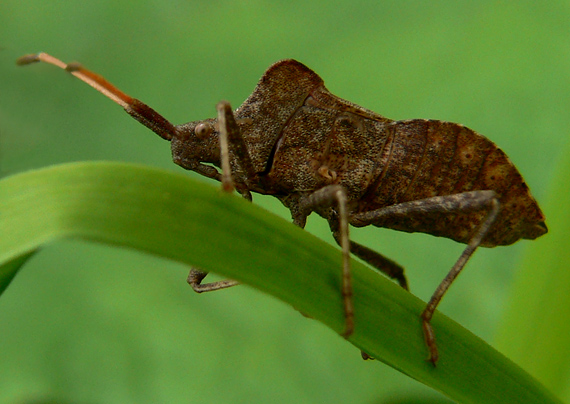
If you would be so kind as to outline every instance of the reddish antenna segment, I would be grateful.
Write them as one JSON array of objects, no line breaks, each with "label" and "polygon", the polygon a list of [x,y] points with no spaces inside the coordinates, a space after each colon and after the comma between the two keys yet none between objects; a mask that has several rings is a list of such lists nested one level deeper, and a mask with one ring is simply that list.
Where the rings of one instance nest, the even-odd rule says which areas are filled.
[{"label": "reddish antenna segment", "polygon": [[44,62],[58,67],[68,72],[103,94],[122,107],[134,118],[166,140],[171,140],[176,132],[176,127],[152,108],[140,101],[126,94],[117,88],[101,76],[85,68],[80,63],[71,63],[67,64],[56,58],[46,53],[41,53],[25,55],[17,59],[17,65],[26,65],[38,62]]}]

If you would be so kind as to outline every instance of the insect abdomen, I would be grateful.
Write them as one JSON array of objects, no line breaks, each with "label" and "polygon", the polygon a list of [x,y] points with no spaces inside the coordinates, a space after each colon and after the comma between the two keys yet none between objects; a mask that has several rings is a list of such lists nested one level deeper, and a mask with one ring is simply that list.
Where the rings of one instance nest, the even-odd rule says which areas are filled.
[{"label": "insect abdomen", "polygon": [[[494,190],[499,196],[501,210],[491,230],[481,245],[488,246],[511,244],[521,238],[533,239],[545,233],[544,217],[520,174],[502,150],[489,140],[462,125],[447,122],[428,120],[395,121],[388,126],[389,138],[381,157],[382,164],[375,181],[369,189],[362,208],[369,210],[408,201],[478,190]],[[385,220],[375,225],[410,232],[422,232],[453,239],[460,242],[466,242],[487,213],[479,210],[478,212],[421,215]]]}]

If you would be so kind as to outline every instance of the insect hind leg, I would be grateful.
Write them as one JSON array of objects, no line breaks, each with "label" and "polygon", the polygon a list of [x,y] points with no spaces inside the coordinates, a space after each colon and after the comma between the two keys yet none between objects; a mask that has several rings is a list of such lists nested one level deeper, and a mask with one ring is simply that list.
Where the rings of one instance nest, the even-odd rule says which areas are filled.
[{"label": "insect hind leg", "polygon": [[444,295],[489,231],[496,219],[500,208],[500,204],[497,194],[491,190],[479,190],[450,195],[433,197],[415,201],[411,201],[385,207],[377,210],[355,214],[350,217],[350,223],[356,226],[363,226],[371,224],[380,225],[383,220],[396,217],[403,217],[407,215],[417,215],[435,213],[446,213],[453,214],[484,210],[488,212],[467,242],[467,246],[449,272],[433,294],[421,315],[424,336],[429,353],[429,360],[435,365],[439,358],[433,327],[430,322],[437,307]]},{"label": "insect hind leg", "polygon": [[435,365],[439,357],[437,346],[435,340],[435,334],[431,325],[431,320],[436,308],[444,295],[454,280],[455,280],[492,226],[498,214],[500,207],[499,200],[495,197],[489,201],[490,206],[487,215],[484,220],[469,240],[466,247],[454,265],[437,288],[421,315],[422,321],[422,326],[426,343],[429,351],[429,361]]}]

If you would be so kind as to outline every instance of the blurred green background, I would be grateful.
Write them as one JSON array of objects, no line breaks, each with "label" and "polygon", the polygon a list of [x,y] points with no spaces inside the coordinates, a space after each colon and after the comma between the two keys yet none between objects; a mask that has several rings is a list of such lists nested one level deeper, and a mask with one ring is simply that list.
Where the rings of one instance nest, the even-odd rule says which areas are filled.
[{"label": "blurred green background", "polygon": [[[568,143],[570,47],[570,3],[559,1],[482,2],[452,1],[208,1],[97,1],[93,2],[5,0],[0,4],[0,172],[2,176],[51,164],[84,160],[122,160],[181,170],[170,161],[169,145],[125,114],[118,106],[63,72],[49,66],[15,67],[16,57],[43,50],[66,61],[79,61],[177,123],[214,116],[216,102],[227,98],[236,108],[249,94],[266,68],[279,59],[294,57],[315,70],[335,94],[394,119],[433,118],[463,123],[495,141],[514,161],[543,207],[551,230],[556,227],[555,201],[568,200],[568,194],[553,195],[551,182]],[[297,402],[424,403],[446,402],[439,394],[380,363],[362,361],[356,349],[322,325],[305,318],[286,305],[245,286],[219,293],[196,295],[185,283],[188,267],[127,251],[75,241],[65,241],[49,246],[34,257],[0,299],[0,402],[151,403]],[[523,251],[548,243],[548,236],[532,243],[522,242],[508,248],[480,249],[439,308],[491,344],[500,326]],[[426,301],[464,247],[449,240],[371,228],[353,230],[352,238],[385,253],[405,266],[413,293]],[[312,216],[306,229],[332,242],[326,222]],[[272,199],[255,196],[253,201],[289,219],[289,212]]]}]

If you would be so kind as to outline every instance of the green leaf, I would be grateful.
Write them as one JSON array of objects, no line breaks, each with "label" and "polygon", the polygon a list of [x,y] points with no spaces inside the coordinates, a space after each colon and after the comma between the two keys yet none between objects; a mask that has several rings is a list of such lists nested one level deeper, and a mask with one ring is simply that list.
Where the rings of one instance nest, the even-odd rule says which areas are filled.
[{"label": "green leaf", "polygon": [[529,253],[523,263],[521,273],[513,289],[513,296],[497,336],[497,344],[501,350],[541,381],[556,394],[570,398],[570,386],[568,376],[570,372],[570,322],[570,272],[567,267],[570,260],[570,240],[567,235],[570,224],[570,211],[567,204],[568,182],[570,175],[570,148],[567,148],[554,180],[550,203],[546,207],[546,215],[557,220],[550,225],[550,233],[538,242],[529,247]]},{"label": "green leaf", "polygon": [[[4,289],[26,259],[44,244],[66,237],[76,237],[130,248],[196,266],[249,284],[290,304],[301,312],[327,325],[337,333],[343,330],[342,300],[339,292],[341,261],[340,251],[287,222],[234,195],[227,195],[212,187],[195,181],[186,176],[146,167],[115,163],[75,163],[15,175],[0,181],[0,283]],[[433,320],[441,357],[436,369],[425,360],[427,354],[418,317],[425,304],[373,270],[353,260],[353,277],[356,330],[350,339],[353,344],[400,371],[462,403],[554,403],[559,402],[535,380],[484,342],[443,315],[436,313]]]}]

